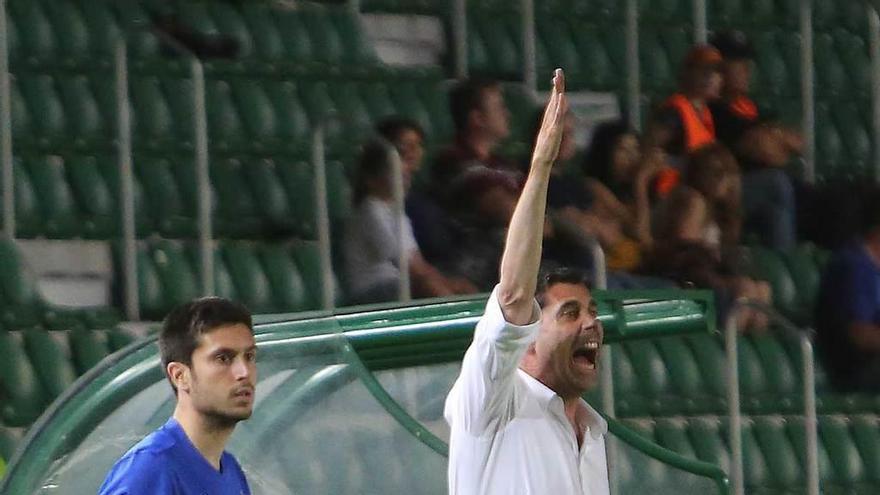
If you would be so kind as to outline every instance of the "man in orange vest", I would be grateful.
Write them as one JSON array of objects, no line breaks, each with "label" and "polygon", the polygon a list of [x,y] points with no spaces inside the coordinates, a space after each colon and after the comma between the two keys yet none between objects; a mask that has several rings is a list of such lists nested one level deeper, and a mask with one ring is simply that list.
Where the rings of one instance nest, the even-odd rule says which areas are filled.
[{"label": "man in orange vest", "polygon": [[737,31],[724,31],[715,34],[710,41],[723,55],[722,71],[723,79],[722,97],[709,105],[714,122],[718,139],[734,151],[738,159],[742,173],[742,204],[746,231],[756,234],[764,245],[777,249],[787,249],[795,245],[795,194],[791,179],[784,169],[793,155],[800,154],[803,147],[803,140],[797,132],[780,125],[767,117],[749,96],[753,60],[756,54],[744,33]]},{"label": "man in orange vest", "polygon": [[[673,163],[680,162],[682,157],[716,141],[715,124],[708,103],[720,97],[722,85],[720,66],[722,59],[721,53],[713,47],[706,45],[697,45],[685,57],[681,73],[680,90],[667,99],[653,118],[647,133],[646,142],[647,146],[658,146],[668,153]],[[678,182],[677,170],[670,170],[659,175],[657,190],[662,195],[672,189]]]}]

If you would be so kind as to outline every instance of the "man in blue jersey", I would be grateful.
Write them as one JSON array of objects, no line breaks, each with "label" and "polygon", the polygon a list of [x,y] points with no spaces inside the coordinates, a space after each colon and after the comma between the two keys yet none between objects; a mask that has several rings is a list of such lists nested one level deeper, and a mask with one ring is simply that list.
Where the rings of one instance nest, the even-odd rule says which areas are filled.
[{"label": "man in blue jersey", "polygon": [[172,417],[162,426],[133,447],[115,464],[99,490],[99,495],[251,495],[244,473],[236,460],[224,448],[237,423],[250,417],[252,413],[256,378],[256,348],[250,312],[242,305],[222,298],[211,297],[196,300],[177,307],[166,317],[159,340],[163,368],[177,397],[177,404]]}]

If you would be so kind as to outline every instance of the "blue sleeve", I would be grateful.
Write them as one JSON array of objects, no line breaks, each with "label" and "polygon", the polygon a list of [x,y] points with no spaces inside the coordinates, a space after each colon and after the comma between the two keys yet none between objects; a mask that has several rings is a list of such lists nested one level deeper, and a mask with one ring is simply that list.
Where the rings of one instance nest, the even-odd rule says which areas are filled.
[{"label": "blue sleeve", "polygon": [[121,459],[116,463],[99,489],[98,495],[172,495],[176,493],[172,474],[167,466],[163,466],[156,454],[145,452],[136,452]]},{"label": "blue sleeve", "polygon": [[840,289],[840,296],[838,300],[846,321],[857,323],[868,323],[873,324],[877,323],[878,305],[878,282],[875,269],[852,260],[848,260],[843,271],[843,278]]}]

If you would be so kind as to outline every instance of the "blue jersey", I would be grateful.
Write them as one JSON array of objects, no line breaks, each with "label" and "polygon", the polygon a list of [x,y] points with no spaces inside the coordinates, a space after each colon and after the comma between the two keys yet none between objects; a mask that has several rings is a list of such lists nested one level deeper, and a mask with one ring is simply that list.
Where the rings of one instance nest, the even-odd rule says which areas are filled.
[{"label": "blue jersey", "polygon": [[219,471],[212,466],[193,445],[177,421],[172,418],[129,450],[113,467],[99,490],[98,495],[251,495],[244,473],[235,458],[225,450],[221,457]]}]

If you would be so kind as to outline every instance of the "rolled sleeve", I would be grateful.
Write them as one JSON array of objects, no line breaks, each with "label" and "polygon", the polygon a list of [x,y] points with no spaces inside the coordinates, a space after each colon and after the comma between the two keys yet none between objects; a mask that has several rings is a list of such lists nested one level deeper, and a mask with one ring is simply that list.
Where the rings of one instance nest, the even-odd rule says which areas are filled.
[{"label": "rolled sleeve", "polygon": [[521,360],[528,347],[535,339],[539,330],[541,312],[537,302],[533,300],[533,309],[529,324],[520,326],[506,321],[497,298],[497,285],[489,297],[484,314],[476,326],[473,340],[464,357],[461,372],[446,401],[445,416],[451,426],[460,426],[473,434],[479,434],[505,413],[512,404],[515,387],[516,371]]}]

